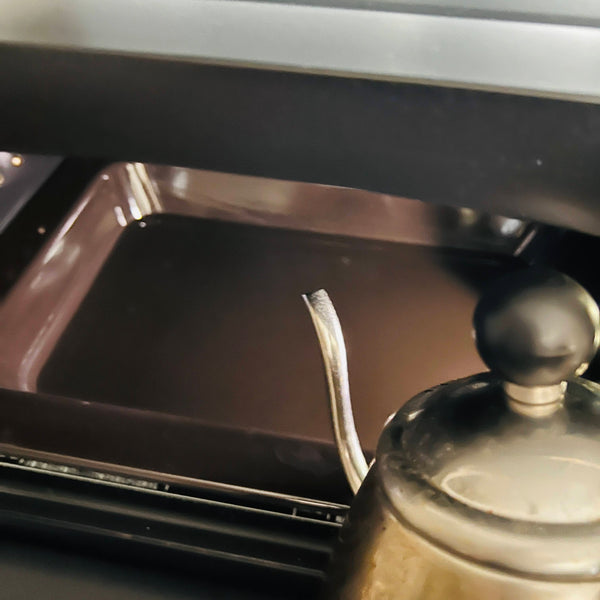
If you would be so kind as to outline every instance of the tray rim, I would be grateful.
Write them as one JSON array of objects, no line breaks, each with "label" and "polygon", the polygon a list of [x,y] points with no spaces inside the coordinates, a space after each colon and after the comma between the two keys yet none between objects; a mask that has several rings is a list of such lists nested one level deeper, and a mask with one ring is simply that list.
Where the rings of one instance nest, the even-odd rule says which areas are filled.
[{"label": "tray rim", "polygon": [[[493,238],[477,236],[468,226],[474,211],[452,208],[394,196],[347,188],[140,163],[114,163],[101,171],[88,186],[81,198],[42,248],[0,305],[0,387],[36,393],[38,376],[59,339],[83,300],[125,228],[134,225],[145,227],[144,217],[157,214],[171,214],[327,234],[429,246],[480,250],[505,256],[519,254],[538,232],[538,225],[526,225],[519,236]],[[461,215],[465,211],[466,226],[458,229],[455,237],[439,239],[446,219]]]}]

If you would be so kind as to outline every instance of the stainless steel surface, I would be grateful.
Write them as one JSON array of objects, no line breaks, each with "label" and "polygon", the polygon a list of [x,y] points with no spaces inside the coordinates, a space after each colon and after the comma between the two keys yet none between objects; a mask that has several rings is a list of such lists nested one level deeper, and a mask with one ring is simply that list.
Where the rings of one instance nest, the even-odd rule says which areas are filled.
[{"label": "stainless steel surface", "polygon": [[[121,539],[133,536],[134,540],[151,546],[162,545],[167,552],[170,546],[191,554],[198,561],[209,559],[265,570],[271,574],[283,573],[319,581],[330,550],[330,543],[338,528],[335,522],[319,518],[324,511],[314,510],[311,515],[291,498],[281,498],[275,502],[256,493],[240,496],[234,493],[215,494],[197,485],[187,486],[158,479],[140,479],[138,475],[120,473],[113,470],[91,471],[67,462],[50,463],[18,455],[0,456],[0,500],[3,509],[0,518],[3,528],[7,523],[7,513],[12,512],[17,519],[37,520],[41,526],[53,523],[55,527],[78,530],[84,534],[96,530],[98,543],[102,537]],[[139,514],[151,503],[162,515],[149,511],[145,515]],[[165,531],[176,519],[181,519],[178,530]],[[127,524],[127,516],[141,519],[137,526],[131,521]],[[35,498],[38,502],[37,510],[26,502]],[[92,510],[86,515],[78,511],[82,506]],[[53,499],[48,498],[47,487],[53,488]],[[129,499],[119,504],[118,498]],[[15,496],[22,499],[15,503]]]},{"label": "stainless steel surface", "polygon": [[334,307],[326,291],[320,290],[303,296],[318,337],[327,379],[331,413],[335,439],[341,461],[350,486],[353,492],[357,492],[368,471],[368,465],[363,453],[355,426],[350,394],[345,343],[340,323]]},{"label": "stainless steel surface", "polygon": [[432,600],[519,597],[525,600],[591,598],[600,590],[597,575],[599,530],[596,526],[600,505],[596,502],[600,453],[596,416],[600,387],[578,379],[597,350],[600,331],[597,306],[586,290],[565,275],[546,269],[527,268],[505,275],[487,290],[476,307],[474,320],[477,345],[492,371],[446,384],[417,395],[387,421],[378,445],[375,463],[361,486],[361,476],[367,468],[354,453],[360,450],[351,408],[341,327],[331,301],[323,290],[305,299],[317,330],[327,374],[336,440],[348,478],[357,495],[341,533],[338,551],[334,558],[326,598],[349,600],[373,598]]},{"label": "stainless steel surface", "polygon": [[477,346],[482,358],[491,369],[508,382],[526,387],[554,386],[584,372],[595,355],[600,343],[600,311],[593,297],[580,285],[572,279],[551,269],[529,268],[506,276],[495,283],[482,297],[476,308],[473,320]]},{"label": "stainless steel surface", "polygon": [[[316,520],[318,515],[331,514],[331,519],[319,518],[320,522],[339,525],[342,515],[348,507],[342,504],[307,498],[213,481],[181,476],[173,473],[159,472],[119,465],[118,470],[113,465],[80,457],[67,457],[52,453],[29,450],[26,457],[20,457],[22,448],[10,444],[0,443],[0,463],[5,462],[6,457],[19,457],[19,464],[6,464],[12,468],[25,471],[42,471],[51,473],[58,477],[83,481],[98,481],[111,487],[143,489],[149,493],[167,495],[165,489],[186,487],[197,490],[200,499],[205,492],[217,492],[237,500],[240,505],[248,507],[256,504],[256,500],[270,503],[269,508],[273,513],[279,501],[279,512],[297,520]],[[246,508],[260,512],[260,508]]]},{"label": "stainless steel surface", "polygon": [[2,151],[0,155],[0,235],[21,208],[31,197],[56,168],[62,160],[60,157],[33,155],[22,155],[17,153]]},{"label": "stainless steel surface", "polygon": [[159,0],[150,0],[141,5],[135,0],[108,0],[99,4],[93,0],[61,0],[45,11],[36,0],[4,0],[0,5],[4,17],[0,23],[0,43],[139,54],[168,58],[355,77],[432,83],[443,85],[564,98],[590,102],[600,102],[600,75],[595,58],[600,54],[600,34],[597,8],[588,2],[569,3],[570,9],[561,8],[560,3],[519,5],[513,2],[496,2],[484,9],[469,3],[440,2],[426,7],[416,2],[368,4],[363,2],[331,5],[224,0],[175,0],[167,4]]},{"label": "stainless steel surface", "polygon": [[336,555],[332,565],[327,597],[348,600],[383,597],[422,600],[473,600],[487,597],[562,600],[594,598],[600,588],[597,572],[599,539],[597,489],[600,450],[596,409],[600,387],[575,377],[570,383],[563,409],[541,421],[513,414],[503,395],[501,382],[487,373],[425,391],[410,401],[386,426],[378,448],[377,459],[355,499],[341,533]]},{"label": "stainless steel surface", "polygon": [[505,381],[504,384],[504,390],[509,397],[519,403],[535,405],[543,405],[557,402],[563,399],[567,385],[566,380],[554,385],[524,386]]},{"label": "stainless steel surface", "polygon": [[567,381],[555,385],[526,387],[507,382],[504,383],[504,390],[507,396],[508,404],[512,410],[521,415],[533,418],[545,418],[560,410],[567,388]]},{"label": "stainless steel surface", "polygon": [[398,514],[378,485],[376,464],[355,499],[348,522],[341,534],[343,543],[339,545],[336,559],[333,563],[323,598],[327,600],[454,600],[510,599],[529,600],[594,600],[598,595],[600,584],[594,581],[563,582],[550,579],[519,577],[516,573],[499,570],[492,564],[475,564],[467,557],[451,553],[415,532]]},{"label": "stainless steel surface", "polygon": [[600,312],[594,298],[581,286],[571,278],[551,270],[530,268],[500,280],[485,293],[475,310],[474,327],[477,345],[482,358],[491,369],[505,379],[504,389],[509,398],[509,405],[521,415],[544,418],[559,410],[565,394],[568,379],[581,374],[587,369],[600,344]]}]

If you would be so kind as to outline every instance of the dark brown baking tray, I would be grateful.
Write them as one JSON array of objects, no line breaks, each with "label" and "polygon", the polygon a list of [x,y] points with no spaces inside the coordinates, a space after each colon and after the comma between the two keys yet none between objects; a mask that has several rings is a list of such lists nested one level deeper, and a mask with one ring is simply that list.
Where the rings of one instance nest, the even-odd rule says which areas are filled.
[{"label": "dark brown baking tray", "polygon": [[0,442],[7,453],[20,449],[177,477],[326,502],[346,502],[349,496],[333,445],[319,349],[300,294],[324,286],[336,303],[348,342],[351,383],[359,432],[367,451],[372,451],[384,419],[419,390],[483,369],[471,339],[470,315],[480,289],[489,279],[519,263],[515,257],[535,234],[535,228],[522,223],[363,191],[128,163],[113,165],[101,173],[0,306],[0,387],[29,393],[2,399],[4,419]]}]

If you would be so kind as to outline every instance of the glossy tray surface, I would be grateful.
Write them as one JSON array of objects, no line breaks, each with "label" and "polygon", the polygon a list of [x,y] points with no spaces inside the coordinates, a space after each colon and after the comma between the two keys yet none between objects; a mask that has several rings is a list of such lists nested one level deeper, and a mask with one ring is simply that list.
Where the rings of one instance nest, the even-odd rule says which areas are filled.
[{"label": "glossy tray surface", "polygon": [[[471,337],[470,316],[480,288],[492,277],[516,264],[513,257],[531,233],[523,223],[480,219],[477,215],[366,192],[136,164],[117,164],[99,176],[0,307],[0,387],[53,396],[47,407],[33,400],[27,421],[14,409],[14,428],[0,441],[51,452],[338,502],[348,497],[332,443],[324,378],[316,339],[300,294],[325,286],[337,306],[348,343],[351,381],[359,432],[367,450],[373,450],[384,419],[418,391],[483,369]],[[95,423],[102,427],[103,443],[81,432]]]}]

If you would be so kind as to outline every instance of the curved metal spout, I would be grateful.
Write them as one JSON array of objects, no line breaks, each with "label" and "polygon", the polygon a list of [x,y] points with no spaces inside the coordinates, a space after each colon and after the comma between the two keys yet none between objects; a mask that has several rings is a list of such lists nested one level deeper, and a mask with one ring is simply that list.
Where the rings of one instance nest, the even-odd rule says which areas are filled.
[{"label": "curved metal spout", "polygon": [[320,344],[327,379],[332,420],[336,444],[345,473],[352,491],[356,493],[368,471],[368,466],[362,450],[355,426],[350,397],[346,351],[342,330],[336,311],[326,291],[320,290],[302,296],[310,313]]}]

